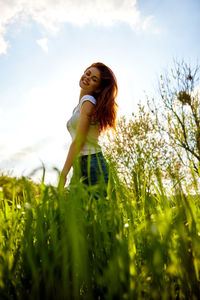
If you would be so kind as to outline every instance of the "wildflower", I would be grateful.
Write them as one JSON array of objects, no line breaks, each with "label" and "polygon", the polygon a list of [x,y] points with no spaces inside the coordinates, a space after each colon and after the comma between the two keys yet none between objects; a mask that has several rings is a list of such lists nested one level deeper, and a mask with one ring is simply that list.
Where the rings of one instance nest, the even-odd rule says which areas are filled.
[{"label": "wildflower", "polygon": [[151,277],[149,275],[147,278],[147,281],[150,281],[151,279]]},{"label": "wildflower", "polygon": [[25,208],[30,210],[31,209],[31,205],[27,202],[25,204]]}]

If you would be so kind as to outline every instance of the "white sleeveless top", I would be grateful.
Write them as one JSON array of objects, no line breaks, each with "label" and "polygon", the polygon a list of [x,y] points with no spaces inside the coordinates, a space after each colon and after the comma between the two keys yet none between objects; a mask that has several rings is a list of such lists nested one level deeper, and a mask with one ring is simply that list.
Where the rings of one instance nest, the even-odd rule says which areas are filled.
[{"label": "white sleeveless top", "polygon": [[[100,130],[99,123],[95,123],[91,122],[89,128],[87,135],[86,140],[83,146],[80,151],[79,156],[91,154],[93,154],[101,151],[101,147],[98,143],[98,139],[100,134]],[[84,95],[81,99],[79,104],[74,108],[72,116],[68,121],[66,125],[69,132],[72,138],[73,141],[74,137],[75,139],[76,133],[81,107],[84,101],[89,101],[96,105],[96,100],[93,96],[89,95]]]}]

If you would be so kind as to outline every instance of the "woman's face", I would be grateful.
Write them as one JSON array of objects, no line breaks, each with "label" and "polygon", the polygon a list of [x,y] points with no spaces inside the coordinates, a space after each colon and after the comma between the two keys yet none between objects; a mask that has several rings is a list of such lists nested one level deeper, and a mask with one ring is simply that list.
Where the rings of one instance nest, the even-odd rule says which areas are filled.
[{"label": "woman's face", "polygon": [[91,67],[87,69],[86,70],[82,76],[80,80],[79,84],[82,89],[88,93],[92,94],[96,92],[96,93],[100,91],[100,85],[101,75],[99,69],[95,67]]}]

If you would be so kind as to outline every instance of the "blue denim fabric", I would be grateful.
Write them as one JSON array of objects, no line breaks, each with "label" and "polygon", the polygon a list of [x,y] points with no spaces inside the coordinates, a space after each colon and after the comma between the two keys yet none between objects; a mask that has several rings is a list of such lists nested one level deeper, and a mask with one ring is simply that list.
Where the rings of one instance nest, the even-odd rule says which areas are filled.
[{"label": "blue denim fabric", "polygon": [[99,152],[94,154],[88,155],[80,156],[80,174],[82,178],[82,182],[88,185],[95,185],[97,184],[103,179],[106,184],[108,183],[108,170],[107,163],[104,157],[103,156],[102,152]]}]

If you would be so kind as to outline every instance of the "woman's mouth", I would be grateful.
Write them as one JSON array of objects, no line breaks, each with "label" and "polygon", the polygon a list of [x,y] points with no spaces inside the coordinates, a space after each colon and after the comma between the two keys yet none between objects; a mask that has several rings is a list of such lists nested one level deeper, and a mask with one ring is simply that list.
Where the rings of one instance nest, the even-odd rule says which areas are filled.
[{"label": "woman's mouth", "polygon": [[85,85],[89,85],[89,84],[86,79],[82,79],[83,84]]}]

